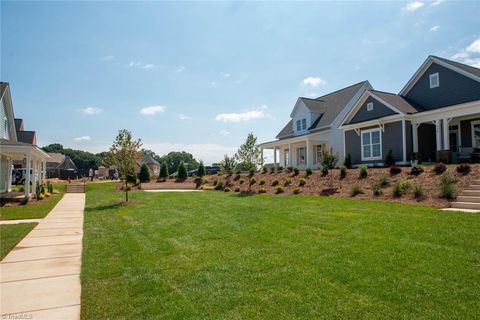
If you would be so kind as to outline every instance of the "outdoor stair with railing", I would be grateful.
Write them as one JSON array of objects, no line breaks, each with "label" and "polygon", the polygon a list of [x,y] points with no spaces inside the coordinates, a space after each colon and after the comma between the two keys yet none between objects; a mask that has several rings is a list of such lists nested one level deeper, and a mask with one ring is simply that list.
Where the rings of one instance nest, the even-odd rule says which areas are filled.
[{"label": "outdoor stair with railing", "polygon": [[85,184],[83,183],[81,184],[67,184],[66,189],[66,193],[85,193]]},{"label": "outdoor stair with railing", "polygon": [[474,180],[466,189],[462,190],[460,194],[457,198],[457,201],[451,203],[451,209],[463,209],[472,210],[480,212],[480,180]]}]

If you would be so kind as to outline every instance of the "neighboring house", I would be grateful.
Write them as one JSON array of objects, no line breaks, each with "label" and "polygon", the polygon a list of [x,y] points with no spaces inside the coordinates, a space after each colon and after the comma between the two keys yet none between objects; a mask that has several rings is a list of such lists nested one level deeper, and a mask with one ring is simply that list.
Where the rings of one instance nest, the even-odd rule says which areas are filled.
[{"label": "neighboring house", "polygon": [[11,189],[13,164],[17,162],[20,169],[16,173],[25,175],[25,196],[35,195],[35,186],[37,181],[42,182],[45,180],[45,168],[48,155],[36,145],[36,141],[35,132],[23,130],[23,121],[20,119],[14,119],[13,107],[9,84],[0,81],[0,185],[0,193],[8,193]]},{"label": "neighboring house", "polygon": [[136,163],[135,172],[138,174],[140,171],[141,166],[144,164],[149,168],[151,176],[154,177],[158,177],[160,170],[160,164],[150,155],[146,153],[142,153],[142,154],[139,158]]},{"label": "neighboring house", "polygon": [[343,119],[366,90],[373,89],[368,81],[365,81],[349,86],[314,99],[299,97],[290,116],[290,120],[277,136],[277,140],[261,144],[262,149],[274,149],[274,163],[285,167],[290,166],[294,166],[303,169],[307,167],[314,168],[319,167],[321,150],[326,148],[338,154],[340,161],[343,161],[345,155],[344,146],[344,133],[339,127]]},{"label": "neighboring house", "polygon": [[46,168],[47,174],[47,178],[57,178],[65,180],[69,178],[74,179],[77,174],[77,168],[73,161],[71,160],[70,156],[59,153],[47,153],[50,157],[47,163]]},{"label": "neighboring house", "polygon": [[480,69],[467,65],[430,55],[398,94],[377,91],[370,89],[365,91],[346,116],[341,125],[345,135],[345,154],[350,154],[353,164],[383,165],[388,152],[391,151],[396,163],[407,164],[411,158],[426,162],[467,160],[478,155],[480,150]]}]

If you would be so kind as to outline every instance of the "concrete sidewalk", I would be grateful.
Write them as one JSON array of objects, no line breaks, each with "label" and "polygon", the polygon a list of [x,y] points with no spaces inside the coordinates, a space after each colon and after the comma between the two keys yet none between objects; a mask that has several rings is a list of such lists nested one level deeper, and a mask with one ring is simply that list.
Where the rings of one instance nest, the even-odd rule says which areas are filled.
[{"label": "concrete sidewalk", "polygon": [[6,319],[22,317],[26,319],[80,319],[80,302],[81,290],[80,279],[82,244],[83,228],[83,213],[85,202],[85,194],[65,194],[63,198],[47,216],[6,256],[0,264],[0,314]]}]

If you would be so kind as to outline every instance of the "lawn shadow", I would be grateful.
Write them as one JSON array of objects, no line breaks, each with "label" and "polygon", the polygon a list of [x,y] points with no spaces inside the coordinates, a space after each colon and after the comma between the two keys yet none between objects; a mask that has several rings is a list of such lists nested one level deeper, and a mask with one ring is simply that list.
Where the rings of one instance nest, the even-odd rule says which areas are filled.
[{"label": "lawn shadow", "polygon": [[[94,207],[87,207],[85,208],[85,212],[101,211],[106,210],[112,209],[123,206],[128,204],[127,202],[126,204],[123,200],[121,201],[116,201],[110,204],[105,205],[101,205]],[[133,202],[131,201],[128,202],[131,203]]]}]

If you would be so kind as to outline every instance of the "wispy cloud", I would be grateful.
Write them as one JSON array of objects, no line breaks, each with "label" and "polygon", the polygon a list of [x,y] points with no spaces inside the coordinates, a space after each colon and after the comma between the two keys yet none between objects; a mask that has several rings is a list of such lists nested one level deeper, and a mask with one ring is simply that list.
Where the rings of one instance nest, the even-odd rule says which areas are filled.
[{"label": "wispy cloud", "polygon": [[221,75],[226,78],[228,78],[232,75],[231,74],[226,72],[222,72]]},{"label": "wispy cloud", "polygon": [[318,97],[318,94],[315,92],[311,93],[307,96],[314,98],[312,97]]},{"label": "wispy cloud", "polygon": [[101,108],[95,107],[87,107],[83,109],[82,108],[82,113],[86,115],[95,115],[100,114],[103,110]]},{"label": "wispy cloud", "polygon": [[179,66],[175,69],[175,73],[183,73],[186,69],[186,67],[184,66]]},{"label": "wispy cloud", "polygon": [[429,31],[431,32],[435,32],[438,31],[439,27],[438,25],[431,27]]},{"label": "wispy cloud", "polygon": [[443,0],[436,0],[432,2],[431,5],[432,6],[436,6],[443,2]]},{"label": "wispy cloud", "polygon": [[254,109],[239,113],[221,113],[216,116],[215,120],[222,122],[243,122],[258,119],[264,118],[268,118],[273,119],[273,117],[267,112],[268,106],[264,105],[259,108]]},{"label": "wispy cloud", "polygon": [[219,133],[220,135],[225,137],[230,135],[230,132],[226,130],[223,129],[219,131]]},{"label": "wispy cloud", "polygon": [[313,76],[303,79],[302,84],[305,85],[313,87],[318,87],[322,86],[326,84],[326,81],[318,76],[312,77]]},{"label": "wispy cloud", "polygon": [[409,12],[413,12],[419,9],[424,6],[424,3],[419,1],[412,1],[406,4],[408,5],[405,6],[405,10]]},{"label": "wispy cloud", "polygon": [[181,120],[187,120],[192,118],[184,114],[178,114],[178,118]]},{"label": "wispy cloud", "polygon": [[108,56],[101,57],[100,60],[105,61],[111,60],[115,58],[115,56],[111,55],[106,55]]},{"label": "wispy cloud", "polygon": [[140,110],[140,114],[148,116],[153,116],[159,113],[161,113],[165,112],[166,108],[165,106],[157,105],[153,105],[155,106],[151,106],[145,107]]},{"label": "wispy cloud", "polygon": [[456,60],[463,63],[471,65],[475,67],[480,68],[480,38],[475,39],[470,45],[465,48],[460,50],[455,54],[452,57],[453,60]]},{"label": "wispy cloud", "polygon": [[150,69],[156,68],[156,65],[149,63],[145,63],[136,61],[132,61],[127,65],[132,68]]},{"label": "wispy cloud", "polygon": [[91,137],[87,135],[88,136],[82,136],[74,138],[75,141],[90,141],[91,139]]}]

